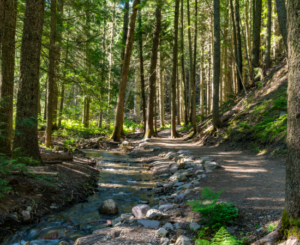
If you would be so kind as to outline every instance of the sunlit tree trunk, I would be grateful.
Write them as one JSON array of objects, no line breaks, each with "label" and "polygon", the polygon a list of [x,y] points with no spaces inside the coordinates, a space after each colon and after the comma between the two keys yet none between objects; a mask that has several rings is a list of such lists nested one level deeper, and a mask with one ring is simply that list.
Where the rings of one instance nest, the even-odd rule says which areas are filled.
[{"label": "sunlit tree trunk", "polygon": [[[13,146],[14,150],[19,149],[18,153],[21,153],[23,156],[30,157],[39,161],[41,160],[38,142],[38,137],[37,120],[38,114],[37,110],[38,106],[38,101],[39,77],[40,59],[41,49],[42,33],[44,16],[45,4],[45,0],[27,0],[26,3],[21,50],[20,75],[17,103],[16,122],[16,132],[22,132],[22,134],[15,134],[14,142]],[[25,125],[26,120],[31,120],[30,125]]]},{"label": "sunlit tree trunk", "polygon": [[193,72],[193,61],[192,42],[191,29],[190,14],[190,10],[189,1],[191,0],[187,0],[187,9],[188,27],[188,38],[189,56],[189,84],[188,109],[188,113],[189,119],[188,117],[189,122],[192,122],[192,108],[191,110],[192,104],[192,90]]},{"label": "sunlit tree trunk", "polygon": [[238,68],[237,77],[237,84],[238,92],[241,92],[243,88],[243,82],[241,77],[242,76],[238,75],[243,73],[243,69],[242,50],[242,43],[241,36],[240,25],[239,0],[235,0],[235,19],[236,31],[237,49],[237,53],[236,57],[237,61],[237,70]]},{"label": "sunlit tree trunk", "polygon": [[53,110],[54,87],[55,85],[54,77],[55,71],[55,53],[56,49],[55,45],[56,29],[56,16],[57,18],[56,9],[56,0],[52,0],[51,3],[51,13],[50,34],[50,39],[49,60],[48,74],[47,89],[47,120],[46,124],[45,143],[46,147],[51,147],[52,142],[51,139],[52,132],[53,116],[54,111]]},{"label": "sunlit tree trunk", "polygon": [[175,138],[179,136],[176,130],[176,71],[178,63],[178,51],[177,47],[178,45],[178,27],[179,7],[179,0],[175,0],[175,7],[174,26],[174,40],[173,49],[172,68],[171,88],[171,138]]},{"label": "sunlit tree trunk", "polygon": [[196,72],[196,64],[197,46],[197,30],[198,28],[197,23],[197,19],[198,9],[197,4],[198,0],[195,0],[195,17],[194,44],[193,63],[192,69],[191,86],[192,89],[191,94],[192,95],[191,100],[191,120],[194,134],[196,134],[196,86],[195,82]]},{"label": "sunlit tree trunk", "polygon": [[184,124],[187,125],[188,125],[188,111],[186,91],[186,77],[185,73],[184,56],[184,34],[183,9],[183,0],[181,0],[181,38],[180,43],[181,41],[181,68],[183,88],[183,95],[184,105],[183,112]]},{"label": "sunlit tree trunk", "polygon": [[140,123],[141,119],[141,112],[140,108],[141,96],[141,90],[140,77],[139,72],[136,72],[135,79],[135,96],[134,105],[135,117],[137,122]]},{"label": "sunlit tree trunk", "polygon": [[291,223],[295,226],[299,225],[300,215],[300,209],[299,205],[300,201],[300,158],[300,146],[299,142],[300,130],[300,95],[299,73],[300,67],[300,49],[299,45],[300,35],[299,17],[300,9],[300,5],[298,0],[289,0],[287,3],[288,38],[287,42],[288,46],[288,65],[289,69],[288,74],[288,112],[287,135],[287,146],[288,150],[287,155],[286,178],[285,201],[285,208],[288,214]]},{"label": "sunlit tree trunk", "polygon": [[158,57],[159,65],[158,72],[159,82],[158,86],[159,90],[159,107],[160,123],[160,127],[162,127],[165,125],[164,120],[164,74],[163,59],[162,54],[163,53],[159,52],[159,59]]},{"label": "sunlit tree trunk", "polygon": [[109,65],[108,84],[108,106],[107,113],[106,128],[109,129],[110,129],[111,111],[112,110],[111,105],[111,91],[113,78],[112,73],[112,69],[114,64],[113,55],[114,38],[115,32],[115,18],[116,4],[114,1],[113,8],[113,18],[112,23],[110,48]]},{"label": "sunlit tree trunk", "polygon": [[152,52],[150,68],[149,89],[148,101],[147,112],[147,116],[146,131],[144,137],[146,138],[150,138],[155,135],[155,132],[153,126],[153,108],[155,104],[154,98],[156,93],[156,81],[157,73],[156,75],[157,60],[158,52],[159,40],[161,24],[161,3],[160,1],[156,4],[159,6],[157,6],[155,14],[156,18],[155,28],[153,37]]},{"label": "sunlit tree trunk", "polygon": [[180,95],[179,85],[180,81],[179,80],[179,71],[180,67],[177,67],[177,77],[176,86],[177,87],[176,90],[177,95],[176,93],[177,103],[176,102],[177,106],[177,125],[180,125],[180,119],[181,113],[180,109],[181,111],[180,102],[180,98],[179,93]]},{"label": "sunlit tree trunk", "polygon": [[138,12],[139,12],[139,16],[138,20],[139,22],[139,53],[140,67],[141,85],[141,89],[142,103],[142,107],[143,119],[144,133],[146,130],[146,103],[145,88],[144,73],[143,50],[142,27],[142,20],[141,9],[139,9]]},{"label": "sunlit tree trunk", "polygon": [[127,39],[125,52],[124,59],[121,76],[121,79],[119,87],[119,93],[117,103],[116,111],[115,115],[114,130],[112,135],[112,139],[115,141],[120,141],[121,137],[121,134],[123,130],[124,105],[125,94],[129,68],[130,63],[130,59],[132,51],[133,42],[135,25],[137,10],[136,6],[139,4],[139,0],[134,0],[133,4],[132,13],[130,18],[129,29]]},{"label": "sunlit tree trunk", "polygon": [[1,96],[0,107],[0,116],[1,120],[0,125],[0,152],[5,153],[11,153],[12,130],[13,114],[13,101],[14,79],[15,55],[15,43],[16,21],[16,2],[13,0],[4,0],[4,15],[2,39],[2,60],[1,62],[2,78],[0,82],[0,92]]},{"label": "sunlit tree trunk", "polygon": [[207,114],[209,114],[211,110],[211,46],[212,48],[211,44],[207,45],[209,46],[208,59],[208,71],[207,88]]}]

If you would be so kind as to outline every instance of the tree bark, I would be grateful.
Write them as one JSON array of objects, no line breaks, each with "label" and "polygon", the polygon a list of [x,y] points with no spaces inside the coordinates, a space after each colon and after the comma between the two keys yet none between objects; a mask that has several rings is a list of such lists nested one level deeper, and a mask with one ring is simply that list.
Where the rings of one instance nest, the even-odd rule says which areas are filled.
[{"label": "tree bark", "polygon": [[141,112],[140,108],[141,96],[141,90],[140,77],[138,73],[139,72],[136,72],[135,79],[136,83],[135,84],[135,103],[134,105],[136,120],[139,124],[141,120],[140,110]]},{"label": "tree bark", "polygon": [[0,86],[1,101],[0,102],[0,115],[1,119],[0,128],[0,152],[8,154],[12,153],[11,152],[11,147],[13,124],[13,101],[14,79],[15,53],[15,43],[16,21],[16,2],[13,0],[4,0],[4,15],[2,43],[2,78]]},{"label": "tree bark", "polygon": [[[37,116],[38,100],[37,92],[39,88],[39,75],[40,59],[42,35],[43,23],[44,18],[45,0],[26,0],[25,16],[24,20],[22,41],[19,86],[17,103],[16,122],[16,132],[22,132],[22,134],[15,134],[14,142],[13,146],[14,150],[19,149],[22,151],[24,156],[31,157],[36,160],[41,161],[38,142]],[[33,122],[28,125],[24,123],[29,120]]]},{"label": "tree bark", "polygon": [[240,23],[239,4],[239,0],[235,0],[235,19],[236,31],[237,49],[237,56],[236,54],[237,62],[237,67],[238,71],[237,80],[237,86],[238,92],[239,94],[242,90],[243,88],[242,81],[242,77],[238,75],[241,74],[242,74],[243,61],[242,60],[242,43],[241,38]]},{"label": "tree bark", "polygon": [[183,0],[181,0],[181,64],[182,74],[183,90],[184,108],[184,114],[183,116],[185,125],[188,125],[188,112],[186,91],[186,77],[185,73],[184,56],[184,30],[183,13]]},{"label": "tree bark", "polygon": [[171,89],[171,138],[175,138],[179,136],[176,130],[176,71],[178,63],[178,47],[177,49],[178,43],[178,27],[179,7],[179,0],[175,0],[175,8],[174,27],[174,38],[173,51],[172,70]]},{"label": "tree bark", "polygon": [[111,34],[110,52],[109,65],[108,84],[108,105],[107,114],[106,127],[109,131],[110,128],[111,114],[112,107],[111,109],[111,88],[113,79],[112,76],[112,68],[114,64],[113,55],[113,41],[115,33],[115,16],[116,8],[116,4],[114,1],[113,10],[113,20]]},{"label": "tree bark", "polygon": [[[160,127],[162,127],[165,125],[164,120],[164,74],[163,59],[161,51],[159,54],[159,70],[158,68],[159,74],[159,104],[160,122]],[[161,43],[160,44],[161,46]]]},{"label": "tree bark", "polygon": [[[245,8],[244,7],[245,13],[245,18],[246,34],[246,41],[247,53],[250,54],[251,52],[251,37],[250,32],[251,34],[251,26],[249,26],[249,18],[248,9],[250,5],[249,4],[249,0],[244,0]],[[251,66],[251,61],[250,63],[250,68]],[[249,74],[251,71],[250,69]]]},{"label": "tree bark", "polygon": [[191,103],[191,116],[192,114],[191,120],[193,128],[193,133],[196,134],[196,88],[195,80],[196,74],[196,64],[197,46],[197,28],[198,30],[197,23],[197,12],[198,14],[197,2],[199,1],[195,0],[195,20],[194,47],[193,61],[192,74],[191,83],[192,87],[191,96],[192,94]]},{"label": "tree bark", "polygon": [[288,113],[287,136],[287,144],[288,150],[287,155],[286,178],[285,201],[285,208],[288,214],[289,218],[294,220],[295,222],[299,223],[300,217],[300,191],[299,193],[300,185],[300,146],[299,142],[300,132],[300,99],[299,95],[300,91],[299,75],[300,65],[300,48],[298,44],[300,39],[300,32],[299,19],[300,5],[298,0],[290,0],[287,2],[288,30],[288,65],[289,69],[288,74]]},{"label": "tree bark", "polygon": [[125,0],[124,13],[123,31],[122,43],[122,47],[121,60],[123,63],[125,51],[125,47],[127,38],[128,31],[129,15],[129,0]]},{"label": "tree bark", "polygon": [[204,61],[204,47],[205,43],[206,42],[202,41],[201,48],[201,75],[202,73],[201,77],[200,94],[201,113],[201,116],[204,117],[204,99],[205,95],[204,90],[205,74]]},{"label": "tree bark", "polygon": [[60,129],[62,120],[63,108],[64,100],[65,86],[63,82],[62,81],[61,88],[60,100],[59,113],[58,126]]},{"label": "tree bark", "polygon": [[270,58],[271,50],[271,30],[272,24],[271,26],[272,12],[272,0],[267,0],[267,6],[268,10],[267,11],[267,26],[266,47],[266,52],[265,65],[265,69],[268,69],[270,66],[271,62]]},{"label": "tree bark", "polygon": [[213,125],[215,129],[220,127],[219,110],[219,92],[220,72],[220,1],[218,0],[214,0],[213,7],[214,5],[214,78],[213,83],[214,87],[213,98]]},{"label": "tree bark", "polygon": [[253,38],[252,55],[251,60],[252,58],[252,69],[256,67],[259,67],[259,63],[260,45],[260,40],[261,22],[262,3],[262,0],[256,0],[256,2],[253,21]]},{"label": "tree bark", "polygon": [[192,82],[194,81],[193,76],[193,59],[192,44],[191,29],[190,16],[190,12],[189,1],[191,0],[187,0],[187,8],[188,26],[188,37],[189,55],[189,91],[188,104],[189,122],[192,122]]},{"label": "tree bark", "polygon": [[141,86],[142,104],[143,120],[144,132],[146,132],[146,105],[145,88],[144,73],[143,54],[143,50],[142,31],[142,20],[141,11],[140,9],[138,10],[139,14],[139,49],[140,67]]},{"label": "tree bark", "polygon": [[161,1],[158,1],[157,4],[155,15],[156,16],[156,20],[153,38],[152,52],[150,69],[149,88],[147,118],[146,131],[144,137],[146,138],[150,138],[155,135],[155,132],[153,126],[153,115],[154,99],[156,91],[156,76],[157,56],[158,52],[159,40],[161,25]]},{"label": "tree bark", "polygon": [[[1,46],[2,42],[3,31],[4,15],[5,11],[4,13],[4,4],[5,0],[0,0],[0,53],[2,49],[1,47],[3,46]],[[1,83],[1,79],[0,81]],[[1,97],[1,93],[0,95]]]},{"label": "tree bark", "polygon": [[288,39],[287,15],[286,11],[285,2],[284,0],[276,0],[276,6],[278,19],[280,31],[283,38],[283,41],[285,45],[286,49],[287,51],[288,49],[288,44],[287,37]]},{"label": "tree bark", "polygon": [[212,45],[210,44],[208,44],[209,48],[208,55],[209,56],[208,59],[208,71],[207,88],[207,115],[210,114],[211,110],[211,55]]},{"label": "tree bark", "polygon": [[54,89],[55,83],[54,85],[55,59],[55,54],[56,48],[55,48],[56,26],[56,0],[52,0],[51,3],[51,13],[50,34],[50,39],[49,60],[48,74],[47,89],[47,120],[46,125],[45,142],[45,146],[50,148],[52,143],[51,138],[52,133],[53,115],[53,97]]},{"label": "tree bark", "polygon": [[131,56],[133,43],[134,33],[135,24],[137,12],[137,5],[139,4],[139,0],[134,0],[133,5],[132,13],[130,19],[128,35],[127,39],[125,52],[124,59],[121,76],[121,79],[119,87],[119,92],[115,116],[114,130],[111,138],[115,141],[120,141],[122,130],[123,132],[124,102],[125,96],[126,86]]}]

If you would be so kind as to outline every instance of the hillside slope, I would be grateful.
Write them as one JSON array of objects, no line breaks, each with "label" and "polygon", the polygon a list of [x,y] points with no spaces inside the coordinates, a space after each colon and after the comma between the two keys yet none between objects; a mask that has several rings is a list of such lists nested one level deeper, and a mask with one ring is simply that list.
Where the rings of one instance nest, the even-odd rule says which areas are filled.
[{"label": "hillside slope", "polygon": [[267,76],[261,81],[256,83],[256,87],[248,91],[248,96],[232,98],[221,106],[220,112],[223,116],[227,110],[232,110],[233,106],[238,104],[239,110],[233,114],[230,118],[223,122],[223,127],[217,132],[212,132],[211,121],[213,116],[209,115],[198,126],[198,134],[193,140],[205,145],[216,144],[227,144],[229,149],[248,149],[257,153],[280,156],[286,156],[286,145],[285,141],[287,125],[287,77],[288,69],[285,59],[267,72]]}]

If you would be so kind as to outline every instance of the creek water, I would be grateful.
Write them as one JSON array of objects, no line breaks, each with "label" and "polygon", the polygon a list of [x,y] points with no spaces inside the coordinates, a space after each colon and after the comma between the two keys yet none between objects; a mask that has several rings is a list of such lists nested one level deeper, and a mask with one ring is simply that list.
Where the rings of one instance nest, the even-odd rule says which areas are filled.
[{"label": "creek water", "polygon": [[[128,157],[127,155],[116,152],[110,152],[98,150],[84,150],[87,156],[96,159],[97,166],[100,170],[97,192],[93,195],[87,198],[88,202],[75,204],[75,205],[62,211],[45,216],[40,223],[26,226],[10,236],[4,241],[3,245],[16,245],[23,244],[28,241],[35,245],[57,245],[62,241],[66,241],[73,244],[77,238],[91,234],[95,230],[104,228],[106,221],[116,218],[122,213],[131,213],[132,207],[144,201],[149,201],[149,206],[154,205],[154,194],[150,189],[154,187],[155,183],[151,174],[144,170],[142,163]],[[98,209],[103,201],[107,199],[112,199],[117,202],[119,210],[119,214],[115,215],[105,215],[99,214]],[[66,233],[65,232],[76,224],[81,224],[70,231]],[[95,221],[100,221],[96,223],[84,224]]]}]

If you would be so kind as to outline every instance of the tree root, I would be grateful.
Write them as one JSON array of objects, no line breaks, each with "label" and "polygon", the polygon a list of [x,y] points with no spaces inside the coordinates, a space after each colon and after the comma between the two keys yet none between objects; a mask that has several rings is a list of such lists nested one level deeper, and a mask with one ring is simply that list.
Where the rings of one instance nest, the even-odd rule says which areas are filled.
[{"label": "tree root", "polygon": [[276,242],[275,241],[279,240],[281,233],[280,235],[280,230],[282,226],[282,222],[280,221],[279,225],[270,233],[268,235],[253,243],[250,244],[253,245],[272,245]]}]

